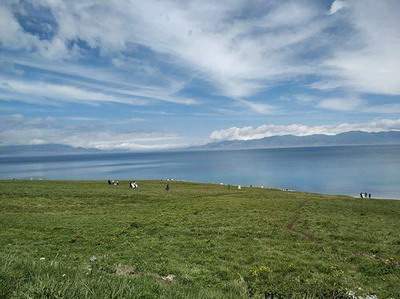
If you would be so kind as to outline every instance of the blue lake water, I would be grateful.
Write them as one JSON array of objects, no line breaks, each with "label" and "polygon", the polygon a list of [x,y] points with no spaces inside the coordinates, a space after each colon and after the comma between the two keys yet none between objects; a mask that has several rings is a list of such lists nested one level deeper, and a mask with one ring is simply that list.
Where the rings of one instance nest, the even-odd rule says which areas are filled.
[{"label": "blue lake water", "polygon": [[347,147],[324,147],[246,150],[234,151],[170,152],[158,153],[124,153],[34,157],[0,157],[0,178],[87,179],[159,179],[172,178],[180,180],[248,185],[263,185],[267,187],[287,188],[296,190],[332,194],[344,194],[357,196],[361,191],[371,193],[373,197],[392,198],[400,198],[400,146],[349,146]]}]

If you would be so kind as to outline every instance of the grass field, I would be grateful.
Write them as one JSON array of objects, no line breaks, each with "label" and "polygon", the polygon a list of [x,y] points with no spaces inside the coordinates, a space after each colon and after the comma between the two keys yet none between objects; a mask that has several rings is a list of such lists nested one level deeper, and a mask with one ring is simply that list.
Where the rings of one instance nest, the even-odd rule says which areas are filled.
[{"label": "grass field", "polygon": [[276,298],[352,298],[352,292],[360,296],[375,295],[379,298],[400,298],[400,201],[353,199],[349,197],[331,196],[253,188],[236,189],[225,186],[172,182],[170,192],[164,191],[165,181],[139,181],[140,190],[130,190],[126,181],[117,187],[94,181],[0,181],[0,298],[246,298],[250,297],[263,298],[272,295]]}]

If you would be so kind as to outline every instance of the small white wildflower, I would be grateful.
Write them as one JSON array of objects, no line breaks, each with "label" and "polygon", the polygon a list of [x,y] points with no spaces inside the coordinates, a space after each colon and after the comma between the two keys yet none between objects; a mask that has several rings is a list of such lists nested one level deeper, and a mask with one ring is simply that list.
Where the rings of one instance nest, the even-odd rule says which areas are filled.
[{"label": "small white wildflower", "polygon": [[45,257],[41,257],[40,260],[40,261],[44,261],[45,259]]},{"label": "small white wildflower", "polygon": [[171,274],[169,274],[166,276],[161,277],[161,279],[167,282],[173,282],[174,278],[175,280],[175,275]]},{"label": "small white wildflower", "polygon": [[357,298],[355,296],[355,292],[353,291],[348,291],[347,294],[350,298]]},{"label": "small white wildflower", "polygon": [[62,273],[62,277],[66,277],[66,276],[65,272],[63,275]]},{"label": "small white wildflower", "polygon": [[91,256],[90,258],[90,262],[95,262],[97,260],[96,256]]}]

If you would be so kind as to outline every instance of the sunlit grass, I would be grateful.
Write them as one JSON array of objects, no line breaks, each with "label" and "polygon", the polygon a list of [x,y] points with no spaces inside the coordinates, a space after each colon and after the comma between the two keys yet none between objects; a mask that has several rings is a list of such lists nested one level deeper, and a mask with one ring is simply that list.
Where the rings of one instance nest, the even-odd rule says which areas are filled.
[{"label": "sunlit grass", "polygon": [[400,201],[366,200],[255,188],[234,189],[226,186],[170,182],[171,191],[165,191],[165,182],[155,181],[139,182],[139,190],[130,190],[126,181],[116,188],[103,182],[87,181],[74,182],[48,181],[0,181],[0,297],[97,298],[152,298],[157,297],[180,298],[245,298],[250,296],[261,297],[270,294],[283,297],[328,297],[345,298],[352,292],[360,295],[375,294],[380,298],[398,298],[400,294]]}]

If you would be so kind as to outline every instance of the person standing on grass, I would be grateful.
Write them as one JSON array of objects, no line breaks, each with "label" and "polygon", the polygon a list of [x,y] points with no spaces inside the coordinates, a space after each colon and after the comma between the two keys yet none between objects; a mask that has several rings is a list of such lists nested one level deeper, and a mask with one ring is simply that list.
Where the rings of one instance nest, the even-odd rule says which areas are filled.
[{"label": "person standing on grass", "polygon": [[136,181],[130,181],[129,183],[129,187],[134,190],[138,188],[138,185]]},{"label": "person standing on grass", "polygon": [[371,199],[371,193],[369,193],[368,196],[369,199]]},{"label": "person standing on grass", "polygon": [[169,191],[170,189],[169,184],[168,182],[165,188],[166,191]]}]

